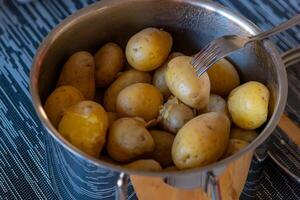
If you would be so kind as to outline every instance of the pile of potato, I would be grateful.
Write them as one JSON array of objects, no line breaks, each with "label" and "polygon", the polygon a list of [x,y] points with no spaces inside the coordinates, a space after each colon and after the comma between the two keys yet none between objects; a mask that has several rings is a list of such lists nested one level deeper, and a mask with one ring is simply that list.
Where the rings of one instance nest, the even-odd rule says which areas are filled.
[{"label": "pile of potato", "polygon": [[171,35],[166,31],[155,28],[147,28],[132,36],[128,42],[124,53],[120,46],[111,42],[104,45],[93,55],[88,52],[82,51],[73,54],[64,65],[57,83],[57,87],[49,96],[45,103],[44,108],[49,119],[63,137],[75,146],[90,155],[111,163],[137,170],[159,171],[163,170],[170,171],[204,166],[230,156],[246,146],[257,137],[256,129],[266,122],[268,114],[269,90],[261,83],[254,81],[247,82],[241,85],[239,75],[234,66],[224,58],[198,78],[191,64],[192,57],[177,52],[171,53],[173,40]]}]

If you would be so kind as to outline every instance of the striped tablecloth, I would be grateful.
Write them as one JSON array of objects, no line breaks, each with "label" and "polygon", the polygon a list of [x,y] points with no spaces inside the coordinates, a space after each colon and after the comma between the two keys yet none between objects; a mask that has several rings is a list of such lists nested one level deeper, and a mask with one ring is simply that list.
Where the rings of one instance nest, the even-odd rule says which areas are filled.
[{"label": "striped tablecloth", "polygon": [[[0,199],[57,199],[49,180],[45,167],[45,148],[43,139],[46,132],[40,123],[32,107],[29,92],[29,73],[33,56],[42,40],[52,28],[68,15],[85,6],[95,1],[93,0],[37,0],[27,4],[21,4],[14,0],[0,0],[0,119]],[[240,199],[300,199],[300,187],[284,173],[268,158],[260,164],[254,158],[246,186]],[[287,19],[300,12],[300,0],[247,0],[243,1],[233,0],[219,0],[220,3],[238,11],[254,22],[261,28],[265,30]],[[296,65],[288,68],[289,86],[289,93],[286,113],[293,122],[300,126],[300,66]],[[300,43],[300,28],[294,28],[271,39],[282,52],[296,46]],[[283,132],[278,127],[273,137],[281,137],[286,140]],[[135,199],[134,191],[131,190],[131,199]],[[299,162],[300,153],[295,150],[297,154]],[[108,199],[114,198],[113,192]],[[299,171],[299,164],[295,169]]]}]

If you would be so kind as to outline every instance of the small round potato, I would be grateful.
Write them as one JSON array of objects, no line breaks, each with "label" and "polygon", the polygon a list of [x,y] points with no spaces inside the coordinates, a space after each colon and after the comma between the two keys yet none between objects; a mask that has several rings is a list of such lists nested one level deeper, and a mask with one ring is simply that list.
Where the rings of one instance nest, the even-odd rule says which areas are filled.
[{"label": "small round potato", "polygon": [[230,122],[228,118],[223,114],[215,112],[211,112],[200,115],[191,120],[182,127],[179,131],[175,137],[174,142],[172,148],[172,157],[175,164],[177,168],[182,169],[198,167],[201,167],[214,162],[218,160],[224,153],[226,149],[228,143],[230,130]]},{"label": "small round potato", "polygon": [[187,56],[180,56],[172,59],[168,64],[168,66],[165,72],[165,77],[167,85],[171,92],[184,103],[189,106],[193,108],[200,109],[204,108],[208,103],[209,99],[210,87],[210,82],[207,73],[204,73],[201,77],[197,77],[196,73],[193,67],[190,63],[191,63],[192,58]]},{"label": "small round potato", "polygon": [[248,145],[249,143],[243,140],[237,139],[230,139],[228,145],[227,149],[223,157],[224,158],[228,157],[236,153],[240,150]]},{"label": "small round potato", "polygon": [[83,95],[87,100],[93,100],[95,95],[95,65],[93,56],[88,52],[84,51],[79,51],[81,52],[74,53],[67,61],[64,65],[62,70],[58,81],[57,86],[68,85],[70,85],[78,89]]},{"label": "small round potato", "polygon": [[208,73],[211,84],[211,92],[222,96],[227,96],[231,90],[232,90],[240,84],[240,81],[239,74],[231,63],[225,59],[222,59],[219,61],[210,68],[207,72]]},{"label": "small round potato", "polygon": [[80,91],[74,87],[70,86],[61,86],[57,88],[48,96],[48,97],[45,103],[44,108],[47,115],[47,116],[54,127],[58,127],[57,126],[61,119],[65,110],[69,107],[79,102],[80,101],[84,100],[84,98]]},{"label": "small round potato", "polygon": [[107,150],[110,157],[117,161],[122,162],[128,162],[141,156],[146,153],[151,153],[154,149],[154,142],[152,137],[145,127],[145,124],[139,120],[132,118],[120,118],[113,123],[109,130],[107,145]]},{"label": "small round potato", "polygon": [[165,167],[169,166],[173,164],[171,153],[171,150],[174,138],[174,135],[164,131],[156,130],[151,130],[150,133],[154,141],[155,145],[154,151],[149,155],[150,157],[151,158],[157,161],[161,164],[161,166]]},{"label": "small round potato", "polygon": [[94,56],[95,62],[95,74],[96,86],[99,87],[107,87],[113,80],[120,71],[121,71],[125,64],[125,56],[122,50],[117,44],[110,42],[102,46],[97,52]]},{"label": "small round potato", "polygon": [[224,114],[229,117],[229,114],[226,100],[221,97],[221,96],[214,94],[210,94],[209,102],[207,106],[203,109],[199,110],[199,113],[215,112],[219,112]]},{"label": "small round potato", "polygon": [[174,98],[170,98],[164,105],[162,109],[160,110],[159,123],[160,127],[165,130],[170,132],[176,134],[180,128],[195,116],[193,110],[184,104],[178,101],[178,100],[175,96]]},{"label": "small round potato", "polygon": [[245,130],[237,127],[233,127],[231,130],[230,134],[230,138],[233,139],[238,139],[243,140],[250,143],[258,136],[257,132],[253,130]]},{"label": "small round potato", "polygon": [[117,112],[120,116],[139,117],[143,118],[146,121],[150,121],[158,116],[160,107],[163,103],[163,97],[159,90],[155,87],[149,84],[145,83],[137,83],[129,86],[122,90],[119,94],[117,98],[117,102],[116,106]]},{"label": "small round potato", "polygon": [[157,68],[162,65],[167,58],[171,50],[172,46],[172,41],[173,43],[172,37],[168,32],[154,28],[146,28],[132,36],[129,40],[126,47],[126,56],[127,60],[131,66],[138,70],[143,71],[151,71]]},{"label": "small round potato", "polygon": [[239,127],[244,129],[251,130],[255,129],[259,127],[267,120],[268,112],[269,95],[269,91],[267,87],[261,83],[254,81],[251,81],[239,86],[230,92],[228,99],[228,109],[232,118],[232,121]]},{"label": "small round potato", "polygon": [[148,159],[144,159],[142,160],[138,160],[125,165],[124,166],[124,167],[132,170],[149,171],[162,171],[162,168],[158,162],[154,160]]},{"label": "small round potato", "polygon": [[86,153],[94,157],[98,157],[105,143],[106,137],[106,131],[108,127],[108,118],[106,112],[100,104],[90,101],[80,101],[80,102],[68,108],[62,118],[59,124],[58,129],[59,133],[67,140],[72,144]]},{"label": "small round potato", "polygon": [[135,83],[151,83],[151,77],[149,73],[137,71],[138,70],[130,70],[121,74],[109,87],[106,91],[104,95],[104,106],[106,110],[112,112],[116,112],[116,107],[117,97],[120,91],[127,87],[128,86]]},{"label": "small round potato", "polygon": [[167,60],[162,66],[155,70],[153,77],[153,82],[152,82],[154,86],[155,86],[160,90],[164,97],[164,99],[167,99],[171,94],[171,93],[165,81],[165,71],[167,67],[169,61],[174,58],[179,56],[183,56],[184,54],[178,52],[174,52],[170,54]]}]

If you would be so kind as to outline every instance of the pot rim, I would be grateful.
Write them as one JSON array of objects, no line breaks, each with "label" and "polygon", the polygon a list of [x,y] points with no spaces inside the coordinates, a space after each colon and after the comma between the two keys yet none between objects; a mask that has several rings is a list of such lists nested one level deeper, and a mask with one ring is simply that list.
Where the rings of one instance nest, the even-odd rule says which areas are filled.
[{"label": "pot rim", "polygon": [[[46,36],[38,49],[34,58],[30,74],[30,91],[33,105],[38,116],[47,132],[61,145],[71,153],[81,159],[83,159],[102,168],[132,175],[137,175],[163,177],[192,175],[196,173],[198,174],[216,170],[225,167],[230,163],[240,158],[248,152],[252,151],[268,138],[277,125],[284,110],[287,98],[287,89],[288,87],[286,71],[280,55],[272,43],[268,41],[263,42],[264,47],[268,49],[269,54],[278,71],[279,80],[278,85],[278,96],[275,98],[279,99],[274,107],[274,111],[265,127],[258,137],[245,148],[233,155],[222,160],[203,167],[171,172],[153,172],[133,170],[127,169],[123,167],[111,164],[90,156],[73,146],[65,139],[61,136],[48,119],[41,103],[39,95],[38,82],[42,61],[51,45],[57,38],[62,33],[72,26],[73,22],[84,21],[85,18],[96,12],[103,12],[107,9],[124,3],[135,2],[161,1],[159,0],[125,0],[121,1],[117,0],[101,0],[77,11],[73,14],[69,16],[61,22]],[[171,2],[177,2],[185,4],[189,4],[215,12],[229,19],[240,26],[250,34],[248,35],[254,35],[262,31],[257,26],[249,20],[238,13],[230,10],[217,3],[206,0],[167,0]]]}]

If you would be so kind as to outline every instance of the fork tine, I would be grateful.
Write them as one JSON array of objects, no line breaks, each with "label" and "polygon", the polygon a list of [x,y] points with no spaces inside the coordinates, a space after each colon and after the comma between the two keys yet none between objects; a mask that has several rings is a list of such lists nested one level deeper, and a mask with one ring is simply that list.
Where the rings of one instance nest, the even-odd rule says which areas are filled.
[{"label": "fork tine", "polygon": [[197,63],[196,61],[194,67],[196,71],[196,72],[203,66],[207,65],[205,64],[207,63],[216,56],[215,52],[210,52],[206,53],[205,57],[202,59],[197,60]]},{"label": "fork tine", "polygon": [[200,52],[195,55],[193,59],[191,64],[193,65],[197,63],[195,62],[198,62],[198,60],[202,60],[205,55],[209,52],[211,52],[216,48],[216,44],[215,43],[211,43],[207,45],[200,51]]},{"label": "fork tine", "polygon": [[208,59],[210,59],[210,56],[214,55],[214,49],[210,48],[212,49],[210,49],[207,51],[203,52],[203,54],[196,59],[195,59],[193,64],[197,65],[197,63],[204,62]]},{"label": "fork tine", "polygon": [[212,52],[212,54],[208,56],[206,60],[198,63],[196,70],[197,75],[199,76],[203,74],[207,69],[217,61],[223,57],[220,57],[220,55],[221,51],[219,47],[217,47],[215,52]]},{"label": "fork tine", "polygon": [[198,58],[193,60],[192,64],[193,64],[195,69],[199,68],[199,66],[203,65],[211,59],[212,59],[212,57],[218,53],[219,53],[219,47],[215,45],[213,45],[213,47],[208,50],[210,51],[203,52],[203,53],[200,58],[199,56]]},{"label": "fork tine", "polygon": [[207,64],[211,62],[211,60],[212,60],[218,55],[214,54],[212,54],[204,61],[199,62],[195,71],[197,72],[195,73],[197,73],[203,69],[204,68],[206,68]]},{"label": "fork tine", "polygon": [[220,59],[223,57],[221,57],[215,56],[214,58],[210,60],[210,62],[205,65],[203,65],[203,67],[197,72],[197,76],[199,77],[204,73],[208,70],[206,69],[208,69],[216,62]]}]

